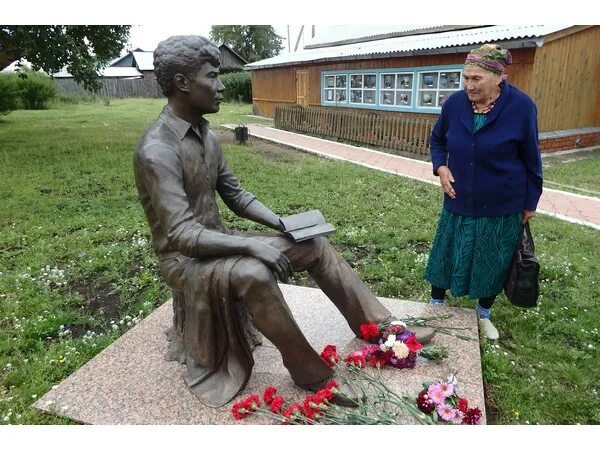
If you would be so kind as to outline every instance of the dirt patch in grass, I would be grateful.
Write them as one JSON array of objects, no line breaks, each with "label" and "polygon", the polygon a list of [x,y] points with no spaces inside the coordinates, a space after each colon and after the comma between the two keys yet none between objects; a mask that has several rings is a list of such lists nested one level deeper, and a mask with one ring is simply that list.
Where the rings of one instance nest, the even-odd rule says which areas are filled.
[{"label": "dirt patch in grass", "polygon": [[414,241],[410,243],[410,247],[415,253],[420,254],[428,253],[431,245],[427,242],[423,241]]},{"label": "dirt patch in grass", "polygon": [[83,297],[85,301],[83,307],[86,314],[92,315],[101,314],[106,321],[116,318],[119,312],[119,298],[116,289],[108,283],[99,279],[89,278],[76,283],[71,289],[71,293],[77,293]]},{"label": "dirt patch in grass", "polygon": [[497,406],[495,402],[492,397],[490,385],[484,381],[484,391],[485,407],[487,424],[490,425],[497,424],[499,419],[499,411]]},{"label": "dirt patch in grass", "polygon": [[[273,143],[269,141],[250,136],[248,141],[245,145],[254,152],[268,160],[279,162],[289,162],[298,161],[306,158],[308,156],[300,151],[281,145]],[[233,131],[225,128],[213,128],[212,131],[217,137],[221,145],[236,145],[234,137]]]}]

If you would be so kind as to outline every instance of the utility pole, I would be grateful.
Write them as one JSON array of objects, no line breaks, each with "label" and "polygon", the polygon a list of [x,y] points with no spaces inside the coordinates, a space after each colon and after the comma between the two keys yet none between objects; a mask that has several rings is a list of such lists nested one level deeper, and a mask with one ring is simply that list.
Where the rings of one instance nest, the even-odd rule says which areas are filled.
[{"label": "utility pole", "polygon": [[300,30],[298,36],[295,47],[294,52],[298,51],[297,50],[299,45],[300,39],[302,36],[304,28],[304,25],[302,25]]}]

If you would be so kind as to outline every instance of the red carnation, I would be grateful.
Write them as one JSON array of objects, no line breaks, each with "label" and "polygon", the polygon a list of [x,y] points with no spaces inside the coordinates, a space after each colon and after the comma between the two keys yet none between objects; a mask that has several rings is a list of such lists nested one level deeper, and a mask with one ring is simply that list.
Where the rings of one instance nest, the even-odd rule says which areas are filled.
[{"label": "red carnation", "polygon": [[287,420],[282,423],[286,424],[290,423],[290,419],[292,421],[301,416],[303,412],[301,406],[297,404],[293,404],[285,411],[282,414]]},{"label": "red carnation", "polygon": [[326,389],[330,391],[334,394],[337,394],[339,391],[339,384],[338,382],[334,380],[330,380],[327,384],[325,388]]},{"label": "red carnation", "polygon": [[233,404],[231,411],[232,409],[232,414],[235,420],[240,420],[250,415],[251,411],[245,408],[242,401],[240,401]]},{"label": "red carnation", "polygon": [[381,368],[385,367],[390,361],[394,354],[393,350],[384,351],[380,350],[377,350],[370,355],[370,360],[369,358],[368,362],[373,368],[378,366]]},{"label": "red carnation", "polygon": [[379,328],[376,323],[371,322],[369,323],[360,325],[359,329],[361,334],[363,338],[364,339],[368,341],[374,340],[375,338],[379,337]]},{"label": "red carnation", "polygon": [[327,345],[324,349],[320,355],[325,362],[329,367],[333,367],[340,359],[339,355],[337,354],[337,350],[336,346],[332,345]]},{"label": "red carnation", "polygon": [[315,395],[310,395],[304,398],[303,409],[305,416],[311,420],[315,418],[315,414],[320,414],[321,410],[318,407],[322,400]]},{"label": "red carnation", "polygon": [[468,400],[464,398],[459,398],[458,401],[458,407],[459,411],[464,412],[462,413],[467,413],[468,407]]},{"label": "red carnation", "polygon": [[411,352],[415,352],[419,350],[423,347],[418,341],[414,335],[411,335],[405,342],[405,343]]},{"label": "red carnation", "polygon": [[284,401],[283,397],[279,396],[273,398],[270,404],[270,411],[275,414],[279,414],[281,411]]},{"label": "red carnation", "polygon": [[276,388],[272,386],[268,386],[265,390],[263,395],[263,399],[266,404],[271,404],[277,391],[277,389]]},{"label": "red carnation", "polygon": [[436,407],[435,403],[430,401],[427,394],[427,390],[422,390],[418,395],[416,402],[419,409],[426,414],[432,413]]},{"label": "red carnation", "polygon": [[361,351],[356,351],[347,356],[344,361],[348,364],[353,364],[358,367],[364,367],[366,364],[366,359],[364,355]]},{"label": "red carnation", "polygon": [[464,415],[462,422],[464,424],[475,425],[479,424],[481,417],[481,412],[479,408],[472,408],[467,410],[467,411]]},{"label": "red carnation", "polygon": [[260,405],[260,399],[258,395],[254,394],[248,397],[242,401],[242,406],[243,404],[244,408],[252,412],[253,411],[257,409]]},{"label": "red carnation", "polygon": [[316,393],[316,394],[307,396],[304,401],[303,410],[306,417],[312,420],[316,420],[320,419],[324,415],[323,411],[329,409],[326,403],[327,399],[331,399],[334,395],[327,389],[323,389]]},{"label": "red carnation", "polygon": [[334,394],[329,389],[325,388],[320,390],[316,393],[316,397],[321,400],[319,403],[320,403],[324,400],[330,400],[334,398]]}]

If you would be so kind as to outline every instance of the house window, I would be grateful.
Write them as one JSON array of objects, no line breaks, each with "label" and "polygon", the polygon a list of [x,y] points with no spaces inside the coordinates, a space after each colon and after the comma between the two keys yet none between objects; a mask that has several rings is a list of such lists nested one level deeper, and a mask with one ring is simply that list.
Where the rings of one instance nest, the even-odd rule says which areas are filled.
[{"label": "house window", "polygon": [[441,66],[370,69],[351,71],[335,71],[322,73],[322,104],[333,106],[373,109],[404,111],[423,113],[438,114],[442,106],[450,95],[462,89],[462,66],[457,65]]},{"label": "house window", "polygon": [[401,106],[410,107],[412,104],[413,73],[385,73],[380,75],[380,104],[386,106]]},{"label": "house window", "polygon": [[460,69],[456,71],[442,71],[420,72],[418,75],[417,106],[427,108],[438,108],[442,106],[450,95],[460,89],[461,75]]},{"label": "house window", "polygon": [[346,97],[347,75],[334,75],[330,76],[325,76],[324,102],[340,103],[338,102],[346,103],[347,98]]},{"label": "house window", "polygon": [[374,105],[376,102],[376,74],[350,74],[350,104],[370,104]]}]

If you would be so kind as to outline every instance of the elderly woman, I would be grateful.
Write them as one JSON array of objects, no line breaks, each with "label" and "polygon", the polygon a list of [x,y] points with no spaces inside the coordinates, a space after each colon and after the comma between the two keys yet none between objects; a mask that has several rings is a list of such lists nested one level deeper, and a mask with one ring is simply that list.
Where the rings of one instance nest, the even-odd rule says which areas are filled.
[{"label": "elderly woman", "polygon": [[510,52],[497,45],[486,44],[468,54],[463,70],[464,90],[451,95],[445,103],[431,136],[431,155],[434,174],[439,177],[441,187],[444,193],[444,203],[424,278],[431,284],[431,304],[443,304],[447,288],[453,296],[467,296],[478,300],[477,311],[481,330],[488,339],[498,339],[499,333],[490,320],[492,303],[503,287],[523,224],[533,217],[542,191],[542,170],[538,139],[536,106],[529,97],[506,81],[505,67],[512,62]]}]

